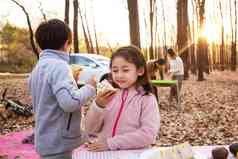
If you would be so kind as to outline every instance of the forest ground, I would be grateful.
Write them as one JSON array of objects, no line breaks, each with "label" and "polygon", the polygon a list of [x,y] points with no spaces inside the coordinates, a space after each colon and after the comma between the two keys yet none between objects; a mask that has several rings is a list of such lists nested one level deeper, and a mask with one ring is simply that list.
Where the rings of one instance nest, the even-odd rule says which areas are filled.
[{"label": "forest ground", "polygon": [[[160,105],[161,125],[157,143],[159,145],[173,145],[187,141],[193,145],[200,145],[229,144],[235,141],[238,141],[238,72],[222,71],[224,72],[212,72],[210,75],[206,76],[206,80],[201,82],[196,81],[196,77],[191,75],[189,80],[184,81],[181,96],[182,100],[181,105],[182,109],[178,109],[174,103],[174,105],[170,105],[167,100],[169,95],[169,88],[158,88],[160,99]],[[23,103],[31,104],[31,99],[27,91],[26,76],[10,75],[0,74],[0,93],[2,93],[5,88],[8,88],[7,97],[10,98],[19,100]],[[7,111],[0,107],[0,111],[7,120],[0,119],[0,134],[3,135],[10,132],[18,131],[30,128],[34,126],[34,121],[32,117],[26,118]]]}]

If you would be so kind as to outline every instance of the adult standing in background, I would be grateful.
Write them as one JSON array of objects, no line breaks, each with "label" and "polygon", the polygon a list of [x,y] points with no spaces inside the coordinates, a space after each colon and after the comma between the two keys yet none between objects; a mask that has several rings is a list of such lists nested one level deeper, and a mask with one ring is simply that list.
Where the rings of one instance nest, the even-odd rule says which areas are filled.
[{"label": "adult standing in background", "polygon": [[[171,48],[167,50],[167,52],[169,56],[169,73],[172,77],[172,80],[177,80],[178,82],[178,89],[179,89],[178,91],[179,93],[182,87],[182,81],[184,78],[184,67],[182,59],[177,55],[176,54],[173,49],[172,50]],[[178,100],[177,92],[177,88],[176,86],[172,86],[171,89],[170,94],[169,101],[172,102],[174,96],[176,99],[178,103],[179,98]]]}]

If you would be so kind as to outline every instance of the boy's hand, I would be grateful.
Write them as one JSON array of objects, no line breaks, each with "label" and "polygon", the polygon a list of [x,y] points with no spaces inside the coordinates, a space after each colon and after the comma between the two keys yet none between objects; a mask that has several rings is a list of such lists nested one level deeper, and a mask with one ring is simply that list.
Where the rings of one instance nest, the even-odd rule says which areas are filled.
[{"label": "boy's hand", "polygon": [[106,90],[102,92],[99,92],[97,96],[96,95],[96,99],[95,101],[98,106],[102,108],[105,108],[107,104],[111,101],[114,96],[116,92],[117,91],[110,90]]},{"label": "boy's hand", "polygon": [[97,81],[96,80],[96,76],[92,76],[87,82],[87,84],[89,84],[95,88],[96,88]]},{"label": "boy's hand", "polygon": [[81,73],[82,69],[80,66],[73,64],[71,65],[70,66],[70,67],[72,71],[73,76],[76,82],[78,81],[80,76],[80,71]]},{"label": "boy's hand", "polygon": [[105,139],[104,140],[100,139],[102,140],[99,139],[98,141],[91,143],[87,144],[87,150],[90,151],[98,152],[99,151],[104,151],[109,150],[108,144],[107,143]]}]

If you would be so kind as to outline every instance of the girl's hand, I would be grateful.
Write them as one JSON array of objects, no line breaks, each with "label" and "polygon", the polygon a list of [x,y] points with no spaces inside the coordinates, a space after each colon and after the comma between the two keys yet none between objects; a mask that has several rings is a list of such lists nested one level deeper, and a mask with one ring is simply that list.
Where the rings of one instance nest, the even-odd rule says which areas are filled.
[{"label": "girl's hand", "polygon": [[94,74],[87,82],[87,84],[89,84],[95,88],[96,88],[96,84],[97,84],[96,80],[96,76]]},{"label": "girl's hand", "polygon": [[117,91],[107,90],[102,92],[101,92],[96,96],[96,100],[95,101],[97,105],[98,106],[102,108],[105,108],[107,104],[111,101],[114,96],[116,92]]},{"label": "girl's hand", "polygon": [[87,146],[87,150],[90,151],[96,152],[101,151],[105,151],[109,150],[108,144],[107,143],[105,139],[104,140],[100,140],[99,138],[99,140],[92,143],[88,143]]}]

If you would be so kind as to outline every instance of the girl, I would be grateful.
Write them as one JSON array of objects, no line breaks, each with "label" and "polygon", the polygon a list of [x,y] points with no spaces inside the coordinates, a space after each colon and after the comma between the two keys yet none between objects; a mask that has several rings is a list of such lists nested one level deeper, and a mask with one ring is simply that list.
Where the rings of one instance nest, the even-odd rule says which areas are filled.
[{"label": "girl", "polygon": [[110,65],[112,80],[119,89],[117,92],[112,92],[108,91],[97,95],[96,99],[90,108],[86,116],[85,130],[91,133],[97,133],[98,140],[92,143],[88,144],[88,150],[93,151],[118,150],[146,148],[155,142],[160,126],[160,117],[156,98],[152,93],[152,88],[150,84],[147,72],[145,60],[140,50],[134,46],[126,46],[118,49],[112,56]]}]

